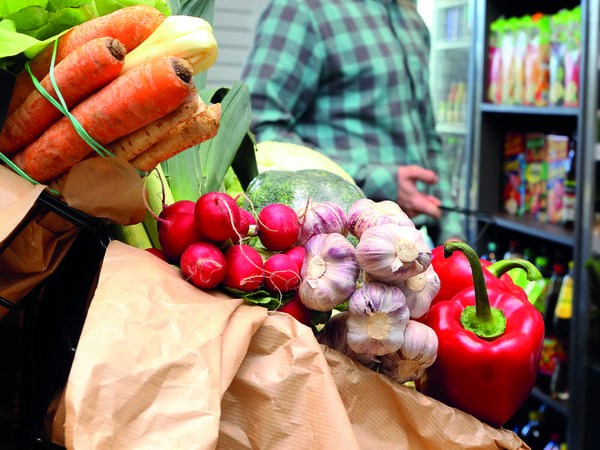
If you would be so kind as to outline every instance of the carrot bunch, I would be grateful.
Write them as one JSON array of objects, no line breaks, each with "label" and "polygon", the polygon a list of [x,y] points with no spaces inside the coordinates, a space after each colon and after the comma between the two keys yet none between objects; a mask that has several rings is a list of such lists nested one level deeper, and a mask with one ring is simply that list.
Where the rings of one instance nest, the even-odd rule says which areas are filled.
[{"label": "carrot bunch", "polygon": [[[216,135],[220,122],[220,104],[206,105],[199,97],[194,85],[195,61],[190,62],[186,52],[183,57],[166,49],[162,52],[154,52],[146,57],[136,57],[136,64],[125,66],[128,54],[154,35],[166,19],[157,9],[145,4],[124,8],[74,27],[58,39],[55,48],[51,45],[31,61],[28,70],[24,70],[17,78],[6,121],[0,133],[0,151],[27,174],[38,182],[51,183],[83,159],[97,155],[89,142],[89,138],[113,154],[127,160],[140,171],[149,172],[161,162]],[[32,82],[30,71],[50,97],[68,109],[67,115],[45,97]],[[49,74],[54,49],[53,79]],[[204,50],[214,62],[215,53]]]}]

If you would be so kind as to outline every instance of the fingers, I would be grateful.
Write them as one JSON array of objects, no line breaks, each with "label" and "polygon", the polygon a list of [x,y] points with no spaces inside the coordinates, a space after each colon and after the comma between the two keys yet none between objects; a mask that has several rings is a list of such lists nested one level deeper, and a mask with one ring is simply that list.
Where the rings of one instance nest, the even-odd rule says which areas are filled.
[{"label": "fingers", "polygon": [[434,171],[415,165],[409,166],[400,166],[398,169],[398,179],[408,179],[414,182],[419,181],[423,182],[427,184],[434,184],[438,182],[438,176]]},{"label": "fingers", "polygon": [[433,184],[437,182],[437,175],[433,171],[417,166],[402,166],[398,168],[398,192],[397,201],[400,206],[406,213],[411,218],[421,214],[426,214],[436,219],[440,218],[442,213],[440,209],[441,202],[437,197],[424,193],[418,191],[416,185],[417,181]]}]

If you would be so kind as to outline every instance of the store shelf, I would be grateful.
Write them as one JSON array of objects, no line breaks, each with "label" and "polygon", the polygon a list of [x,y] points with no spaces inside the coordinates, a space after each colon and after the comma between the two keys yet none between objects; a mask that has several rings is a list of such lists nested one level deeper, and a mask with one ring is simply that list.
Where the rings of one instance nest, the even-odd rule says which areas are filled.
[{"label": "store shelf", "polygon": [[502,228],[538,238],[551,242],[567,246],[574,246],[574,234],[568,230],[559,225],[541,223],[532,219],[512,216],[504,213],[495,213],[488,216],[482,216],[478,219],[484,222],[491,223]]},{"label": "store shelf", "polygon": [[545,393],[538,388],[534,386],[531,396],[536,399],[542,402],[557,412],[567,417],[569,412],[568,406],[568,402],[554,399],[549,395]]},{"label": "store shelf", "polygon": [[481,112],[485,113],[508,114],[540,115],[555,116],[571,116],[576,117],[579,113],[579,109],[574,107],[549,106],[547,107],[529,106],[519,105],[506,105],[487,103],[481,103],[480,108]]},{"label": "store shelf", "polygon": [[436,125],[436,129],[439,133],[448,134],[457,134],[462,135],[467,134],[468,130],[466,124],[460,123],[439,123]]}]

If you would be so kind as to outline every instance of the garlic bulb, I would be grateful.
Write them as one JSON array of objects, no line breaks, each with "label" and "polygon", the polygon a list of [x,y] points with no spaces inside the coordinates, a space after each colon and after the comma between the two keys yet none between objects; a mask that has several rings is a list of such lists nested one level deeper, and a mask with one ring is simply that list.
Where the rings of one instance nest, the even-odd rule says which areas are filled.
[{"label": "garlic bulb", "polygon": [[425,241],[422,234],[414,227],[407,227],[392,223],[388,223],[371,227],[364,231],[356,248],[356,258],[360,267],[366,272],[369,279],[391,284],[397,284],[426,270],[431,262],[431,250]]},{"label": "garlic bulb", "polygon": [[429,310],[432,301],[440,290],[440,280],[432,265],[428,265],[430,266],[422,273],[409,278],[398,285],[405,295],[410,312],[410,317],[414,319],[423,316]]},{"label": "garlic bulb", "polygon": [[409,318],[409,312],[404,295],[400,288],[380,283],[368,283],[357,289],[350,298],[348,307],[349,315],[347,323],[348,331],[348,346],[357,353],[379,355],[395,352],[404,344],[404,329]]},{"label": "garlic bulb", "polygon": [[388,200],[377,202],[370,199],[360,199],[353,203],[348,212],[348,219],[349,231],[359,239],[364,231],[372,226],[379,225],[386,223],[394,223],[404,226],[414,227],[414,223],[396,202]]},{"label": "garlic bulb", "polygon": [[310,202],[306,207],[297,211],[301,226],[301,228],[298,239],[298,245],[302,245],[311,237],[317,234],[332,233],[338,233],[344,236],[348,233],[348,226],[346,214],[343,208],[336,203],[327,201],[321,202]]},{"label": "garlic bulb", "polygon": [[355,258],[355,250],[352,244],[342,235],[338,233],[330,233],[328,234],[318,234],[310,238],[305,245],[306,253],[301,273],[302,279],[298,292],[302,303],[309,308],[318,311],[328,311],[348,299],[355,289],[359,273],[359,268]]},{"label": "garlic bulb", "polygon": [[396,352],[384,355],[380,357],[381,364],[380,366],[381,372],[388,376],[397,382],[402,383],[415,380],[421,377],[426,369],[434,363],[437,355],[439,341],[434,330],[428,326],[422,323],[413,320],[409,320],[406,325],[404,332],[404,342],[401,348]]},{"label": "garlic bulb", "polygon": [[348,345],[348,331],[347,324],[349,312],[339,312],[331,317],[325,324],[320,332],[316,336],[317,341],[321,344],[341,352],[345,354],[352,359],[374,370],[377,368],[378,361],[373,354],[363,354],[354,352]]}]

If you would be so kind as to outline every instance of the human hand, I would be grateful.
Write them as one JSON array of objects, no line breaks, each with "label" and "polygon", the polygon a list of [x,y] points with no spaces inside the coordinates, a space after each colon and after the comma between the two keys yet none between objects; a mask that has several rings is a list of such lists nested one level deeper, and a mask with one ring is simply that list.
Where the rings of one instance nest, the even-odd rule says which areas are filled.
[{"label": "human hand", "polygon": [[440,218],[442,213],[440,208],[441,202],[437,197],[424,193],[418,191],[416,184],[419,181],[429,184],[435,184],[438,180],[436,173],[432,171],[416,165],[398,167],[398,181],[397,202],[407,215],[412,218],[420,214],[425,214],[438,219]]}]

